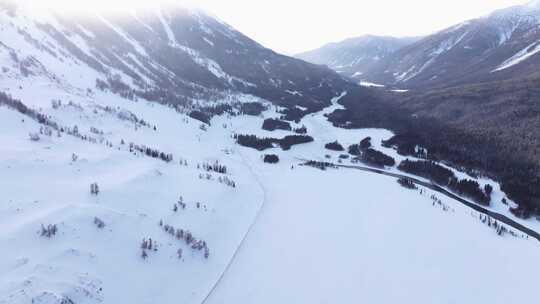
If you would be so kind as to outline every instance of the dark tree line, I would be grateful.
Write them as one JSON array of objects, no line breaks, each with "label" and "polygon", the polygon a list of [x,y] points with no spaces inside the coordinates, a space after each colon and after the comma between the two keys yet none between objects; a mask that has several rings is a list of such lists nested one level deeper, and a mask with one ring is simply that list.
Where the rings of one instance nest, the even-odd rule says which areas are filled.
[{"label": "dark tree line", "polygon": [[390,166],[390,167],[395,165],[395,159],[379,151],[369,148],[368,148],[361,153],[360,160],[366,164],[379,167]]},{"label": "dark tree line", "polygon": [[277,141],[279,142],[278,143],[282,148],[284,150],[289,150],[293,145],[302,144],[312,142],[315,140],[310,136],[302,135],[289,135]]},{"label": "dark tree line", "polygon": [[130,152],[134,152],[137,151],[146,155],[153,158],[160,159],[166,162],[171,162],[173,159],[173,155],[169,153],[165,153],[160,151],[157,149],[150,148],[143,145],[137,145],[133,143],[130,143],[129,146]]},{"label": "dark tree line", "polygon": [[311,136],[301,135],[288,135],[281,139],[271,138],[263,137],[265,138],[260,138],[254,135],[243,135],[235,134],[234,138],[238,144],[243,146],[253,148],[262,151],[266,149],[273,148],[275,144],[279,145],[283,150],[288,150],[294,145],[312,142],[314,140]]},{"label": "dark tree line", "polygon": [[203,167],[202,168],[202,169],[208,172],[214,172],[224,174],[228,173],[227,172],[227,167],[224,165],[220,164],[218,160],[215,161],[215,162],[211,164],[206,162],[201,165],[196,166],[199,168]]},{"label": "dark tree line", "polygon": [[319,161],[310,160],[306,162],[303,165],[313,167],[324,171],[325,170],[328,168],[337,168],[336,166],[331,163],[327,162],[323,162]]},{"label": "dark tree line", "polygon": [[291,126],[289,122],[278,119],[269,118],[264,120],[262,127],[263,130],[272,131],[278,130],[282,130],[291,131],[292,130]]},{"label": "dark tree line", "polygon": [[344,147],[336,140],[336,141],[325,144],[325,148],[329,150],[338,151],[344,151]]},{"label": "dark tree line", "polygon": [[510,141],[501,141],[494,132],[475,133],[461,129],[432,118],[415,116],[411,118],[414,113],[397,107],[393,104],[382,101],[368,91],[364,90],[350,93],[339,101],[347,108],[337,110],[329,115],[329,119],[336,127],[349,128],[384,128],[392,130],[397,136],[386,145],[395,147],[401,155],[409,155],[432,160],[448,162],[454,167],[467,171],[470,175],[481,174],[489,177],[501,183],[501,189],[511,199],[517,203],[519,207],[510,209],[516,216],[526,218],[536,215],[540,215],[540,164],[527,159],[520,153],[522,149]]},{"label": "dark tree line", "polygon": [[236,142],[240,145],[243,146],[253,148],[257,150],[262,151],[266,149],[273,148],[276,141],[276,139],[270,138],[260,138],[254,135],[235,135]]},{"label": "dark tree line", "polygon": [[295,132],[297,134],[307,134],[307,127],[304,125],[301,126],[303,127],[295,128],[294,127],[293,132]]},{"label": "dark tree line", "polygon": [[253,116],[257,116],[267,109],[263,104],[256,102],[250,102],[248,103],[240,103],[239,108],[240,114]]},{"label": "dark tree line", "polygon": [[489,206],[491,199],[490,195],[482,190],[477,182],[469,179],[459,180],[456,178],[451,178],[450,182],[449,182],[448,186],[452,191],[464,196],[468,197],[472,199],[476,202],[486,206]]},{"label": "dark tree line", "polygon": [[[163,228],[164,232],[168,233],[170,236],[175,238],[179,241],[184,241],[186,245],[191,247],[194,250],[203,251],[203,256],[207,259],[209,258],[210,252],[209,248],[205,240],[197,240],[189,230],[185,230],[180,228],[176,228],[173,226],[167,224],[163,224],[163,221],[160,221],[160,226]],[[183,252],[179,251],[178,254],[180,259]]]},{"label": "dark tree line", "polygon": [[405,172],[426,178],[431,180],[440,185],[445,186],[449,184],[451,178],[454,178],[454,173],[450,170],[432,161],[413,161],[406,159],[399,164],[398,169]]},{"label": "dark tree line", "polygon": [[283,115],[281,117],[282,120],[293,121],[297,123],[299,123],[304,116],[308,114],[308,112],[302,110],[296,107],[291,107],[280,111],[278,112]]},{"label": "dark tree line", "polygon": [[412,161],[407,159],[400,163],[398,169],[405,172],[426,178],[431,180],[440,186],[447,187],[454,192],[458,194],[472,199],[476,202],[483,205],[489,205],[491,199],[490,197],[492,190],[491,186],[485,186],[484,191],[476,181],[466,179],[462,180],[458,180],[452,171],[432,161],[426,161],[422,160],[416,161]]},{"label": "dark tree line", "polygon": [[52,120],[50,116],[48,116],[28,107],[19,100],[13,98],[9,95],[2,92],[0,92],[0,105],[8,106],[7,107],[17,111],[22,114],[27,116],[41,124],[49,127],[57,131],[61,129],[57,123]]},{"label": "dark tree line", "polygon": [[414,182],[410,179],[408,178],[402,177],[397,180],[397,181],[400,185],[408,189],[417,189],[417,187]]}]

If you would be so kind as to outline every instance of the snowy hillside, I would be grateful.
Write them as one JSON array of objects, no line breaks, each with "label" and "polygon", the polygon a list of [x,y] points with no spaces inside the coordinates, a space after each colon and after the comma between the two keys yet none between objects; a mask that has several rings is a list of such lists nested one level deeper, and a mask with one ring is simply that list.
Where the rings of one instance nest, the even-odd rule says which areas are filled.
[{"label": "snowy hillside", "polygon": [[[484,177],[473,177],[441,164],[452,176],[488,196],[488,202],[475,203],[466,195],[433,184],[430,180],[404,172],[398,165],[407,160],[422,161],[420,146],[418,157],[404,157],[383,142],[394,135],[383,129],[341,129],[328,122],[326,116],[338,109],[351,84],[325,69],[276,54],[257,45],[229,27],[199,12],[184,12],[189,18],[158,15],[105,19],[98,18],[66,20],[56,15],[35,15],[6,6],[0,9],[0,142],[0,249],[0,304],[193,303],[313,303],[404,302],[435,303],[478,302],[501,303],[533,301],[540,249],[540,221],[516,219],[507,209],[515,204],[507,199],[497,183]],[[219,58],[226,45],[214,52],[209,49],[225,40],[248,53]],[[264,71],[252,70],[256,63],[248,54],[269,62]],[[136,34],[140,31],[154,31],[156,41],[146,42]],[[193,46],[197,37],[209,47],[206,53]],[[380,159],[393,159],[393,164],[378,166]]]},{"label": "snowy hillside", "polygon": [[260,45],[221,21],[199,10],[172,6],[160,6],[152,10],[134,11],[124,14],[97,11],[81,15],[50,11],[34,10],[27,0],[21,4],[7,0],[1,0],[0,5],[0,59],[3,78],[13,79],[34,76],[43,78],[61,88],[70,90],[81,89],[83,94],[91,94],[94,90],[111,91],[131,99],[143,98],[174,105],[190,105],[201,99],[219,99],[228,96],[228,92],[252,94],[282,105],[300,104],[309,109],[321,109],[330,97],[351,86],[339,76],[328,69],[278,54]]},{"label": "snowy hillside", "polygon": [[454,26],[428,36],[416,42],[406,46],[391,54],[363,74],[364,80],[389,85],[393,84],[403,87],[420,87],[447,86],[484,81],[506,79],[513,77],[522,77],[535,74],[540,60],[538,56],[538,45],[540,41],[540,33],[538,29],[540,22],[540,6],[537,1],[533,1],[528,4],[501,9],[487,16],[463,22]]}]

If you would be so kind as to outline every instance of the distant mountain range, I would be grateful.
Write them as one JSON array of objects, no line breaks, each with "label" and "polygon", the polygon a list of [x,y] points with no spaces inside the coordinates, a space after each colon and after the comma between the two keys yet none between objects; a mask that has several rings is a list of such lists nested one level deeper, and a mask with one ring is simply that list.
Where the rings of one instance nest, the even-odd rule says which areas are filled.
[{"label": "distant mountain range", "polygon": [[[355,75],[361,80],[404,88],[433,87],[444,87],[477,82],[482,82],[537,75],[540,62],[540,1],[533,1],[526,5],[516,6],[496,11],[487,16],[467,21],[423,38],[415,42],[410,39],[384,38],[380,37],[372,38],[373,42],[368,38],[357,38],[349,41],[364,41],[356,44],[347,42],[325,46],[317,50],[298,55],[298,57],[319,64],[325,64],[349,77]],[[345,54],[351,58],[364,58],[371,53],[371,61],[358,65],[343,60]]]},{"label": "distant mountain range", "polygon": [[421,38],[401,38],[367,35],[348,39],[335,43],[330,43],[320,48],[310,51],[302,53],[296,55],[296,57],[313,63],[326,65],[343,75],[357,79],[363,78],[366,73],[386,60],[396,51],[419,40]]}]

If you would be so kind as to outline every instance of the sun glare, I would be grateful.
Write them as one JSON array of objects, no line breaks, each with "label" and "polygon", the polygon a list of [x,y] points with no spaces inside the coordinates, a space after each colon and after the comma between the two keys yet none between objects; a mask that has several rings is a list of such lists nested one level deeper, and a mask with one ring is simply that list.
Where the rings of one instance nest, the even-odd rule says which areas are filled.
[{"label": "sun glare", "polygon": [[163,5],[172,3],[187,6],[195,5],[195,1],[183,0],[37,0],[22,0],[23,3],[29,7],[36,10],[53,10],[58,12],[77,13],[81,13],[93,11],[110,11],[108,12],[148,9],[154,8]]}]

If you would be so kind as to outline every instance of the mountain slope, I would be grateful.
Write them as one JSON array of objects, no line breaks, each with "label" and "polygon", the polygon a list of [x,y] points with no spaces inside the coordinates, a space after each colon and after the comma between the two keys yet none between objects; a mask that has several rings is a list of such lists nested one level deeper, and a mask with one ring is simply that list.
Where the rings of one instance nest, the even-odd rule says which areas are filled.
[{"label": "mountain slope", "polygon": [[331,43],[314,50],[295,55],[296,57],[313,63],[326,65],[343,75],[359,79],[368,71],[373,67],[384,61],[390,55],[401,48],[410,44],[418,40],[418,38],[399,38],[367,35],[359,37],[347,39],[337,43]]},{"label": "mountain slope", "polygon": [[[222,93],[230,91],[255,95],[285,106],[300,105],[307,108],[320,108],[325,101],[336,95],[349,84],[336,74],[328,69],[278,54],[260,45],[224,23],[198,10],[166,5],[155,9],[122,14],[99,12],[77,15],[69,15],[56,12],[34,12],[30,6],[3,1],[0,10],[1,34],[0,55],[4,78],[37,77],[45,78],[63,87],[75,86],[83,90],[109,90],[130,98],[139,97],[170,104],[190,104],[202,98],[222,97]],[[67,65],[74,67],[69,74],[62,68]]]},{"label": "mountain slope", "polygon": [[530,75],[537,73],[540,62],[539,52],[540,48],[540,3],[532,2],[527,5],[511,7],[497,11],[485,17],[467,21],[434,34],[399,50],[365,75],[367,80],[380,83],[393,84],[402,87],[420,87],[449,86],[467,83],[490,81]]}]

